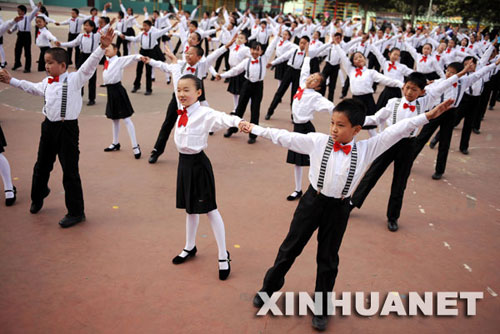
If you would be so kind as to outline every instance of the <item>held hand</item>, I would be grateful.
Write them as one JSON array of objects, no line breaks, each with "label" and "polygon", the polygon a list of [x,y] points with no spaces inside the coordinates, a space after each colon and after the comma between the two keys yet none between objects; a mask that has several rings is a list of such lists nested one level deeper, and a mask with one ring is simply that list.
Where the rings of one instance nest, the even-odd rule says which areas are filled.
[{"label": "held hand", "polygon": [[435,107],[431,110],[425,113],[426,116],[428,120],[434,119],[438,117],[445,112],[451,107],[454,102],[454,100],[452,99],[448,99]]},{"label": "held hand", "polygon": [[101,35],[101,48],[105,49],[106,48],[111,44],[113,38],[113,34],[114,32],[113,28],[109,28],[105,35]]},{"label": "held hand", "polygon": [[268,69],[272,67],[272,64],[271,63],[267,63],[266,68]]},{"label": "held hand", "polygon": [[10,82],[11,78],[12,78],[10,74],[7,70],[3,69],[1,70],[0,71],[0,82],[7,83],[5,84],[10,84]]},{"label": "held hand", "polygon": [[150,60],[150,58],[145,56],[141,56],[143,57],[140,57],[140,59],[143,63],[148,64],[149,64]]},{"label": "held hand", "polygon": [[124,34],[120,34],[118,35],[121,39],[125,39],[125,38]]},{"label": "held hand", "polygon": [[[22,16],[18,16],[14,18],[14,21],[17,22],[21,21],[23,18]],[[55,23],[58,25],[60,24]]]},{"label": "held hand", "polygon": [[217,74],[216,76],[216,80],[219,81],[222,79],[220,75],[221,74]]},{"label": "held hand", "polygon": [[59,22],[55,22],[56,27],[57,26],[60,26],[60,23]]},{"label": "held hand", "polygon": [[56,41],[54,42],[57,47],[61,47],[61,43],[58,41]]}]

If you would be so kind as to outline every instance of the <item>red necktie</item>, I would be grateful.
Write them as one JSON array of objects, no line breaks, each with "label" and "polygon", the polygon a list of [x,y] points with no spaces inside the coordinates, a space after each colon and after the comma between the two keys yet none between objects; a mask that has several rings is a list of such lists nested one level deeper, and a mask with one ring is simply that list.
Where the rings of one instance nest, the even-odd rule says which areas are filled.
[{"label": "red necktie", "polygon": [[48,80],[48,84],[52,84],[54,82],[59,82],[59,76],[58,76],[51,78],[49,76]]},{"label": "red necktie", "polygon": [[300,100],[303,94],[304,90],[304,89],[299,87],[296,94],[293,96],[293,100],[294,99],[298,98],[296,99]]},{"label": "red necktie", "polygon": [[303,55],[305,53],[302,52],[298,52],[298,55]]},{"label": "red necktie", "polygon": [[107,70],[109,65],[109,61],[107,60],[105,60],[104,65],[104,70]]},{"label": "red necktie", "polygon": [[90,37],[90,34],[84,34],[84,37]]},{"label": "red necktie", "polygon": [[454,83],[453,86],[454,87],[456,88],[457,87],[457,83]]},{"label": "red necktie", "polygon": [[253,60],[252,59],[251,64],[256,64],[260,61],[257,59]]},{"label": "red necktie", "polygon": [[422,62],[426,62],[427,60],[427,56],[423,56],[421,60],[419,61]]},{"label": "red necktie", "polygon": [[388,70],[389,73],[391,70],[392,69],[397,70],[397,69],[394,63],[389,63]]},{"label": "red necktie", "polygon": [[449,47],[446,52],[449,54],[451,51],[451,49]]},{"label": "red necktie", "polygon": [[436,58],[439,62],[440,60],[441,55],[440,57],[440,55],[436,55]]},{"label": "red necktie", "polygon": [[411,112],[414,112],[416,107],[412,105],[410,105],[406,103],[404,103],[403,108],[405,109],[409,108]]},{"label": "red necktie", "polygon": [[279,46],[282,46],[284,42],[284,40],[282,40],[281,42],[280,40]]},{"label": "red necktie", "polygon": [[186,126],[188,121],[188,117],[186,108],[185,108],[181,110],[177,110],[177,114],[181,116],[179,119],[178,123],[178,127],[185,126]]},{"label": "red necktie", "polygon": [[335,142],[333,146],[334,152],[336,152],[340,150],[342,150],[346,155],[350,153],[351,149],[351,145],[343,145],[337,142]]},{"label": "red necktie", "polygon": [[362,74],[362,68],[356,68],[356,72],[355,77],[362,76],[363,72]]},{"label": "red necktie", "polygon": [[196,69],[193,67],[187,67],[187,71],[192,71],[190,72],[195,73]]},{"label": "red necktie", "polygon": [[236,45],[235,47],[235,51],[238,51],[240,46],[241,45]]}]

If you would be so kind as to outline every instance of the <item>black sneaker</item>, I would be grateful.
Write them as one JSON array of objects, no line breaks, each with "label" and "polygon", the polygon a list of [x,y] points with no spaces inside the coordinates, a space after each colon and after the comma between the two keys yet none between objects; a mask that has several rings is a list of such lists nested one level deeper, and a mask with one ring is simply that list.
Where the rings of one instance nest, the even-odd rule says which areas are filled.
[{"label": "black sneaker", "polygon": [[325,331],[327,326],[328,321],[328,317],[323,315],[324,316],[318,316],[314,315],[312,321],[312,327],[319,331]]},{"label": "black sneaker", "polygon": [[436,172],[432,175],[432,179],[436,180],[440,180],[441,179],[443,174],[442,173],[438,173]]},{"label": "black sneaker", "polygon": [[66,216],[59,222],[59,225],[63,228],[67,228],[75,225],[81,222],[85,221],[85,219],[86,219],[84,214],[77,216],[64,215]]},{"label": "black sneaker", "polygon": [[396,232],[398,229],[398,221],[396,220],[388,220],[388,227],[389,231],[394,232]]}]

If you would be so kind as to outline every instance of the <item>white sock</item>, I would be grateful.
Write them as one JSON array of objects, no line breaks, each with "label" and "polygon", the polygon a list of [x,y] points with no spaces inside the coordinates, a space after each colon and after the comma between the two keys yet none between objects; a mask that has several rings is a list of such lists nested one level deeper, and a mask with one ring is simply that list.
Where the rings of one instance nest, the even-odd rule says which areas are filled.
[{"label": "white sock", "polygon": [[302,167],[300,166],[294,166],[295,184],[295,191],[297,192],[301,191],[302,181]]},{"label": "white sock", "polygon": [[151,78],[154,79],[155,79],[155,72],[153,67],[152,66],[151,73]]},{"label": "white sock", "polygon": [[281,84],[281,80],[277,80],[278,82],[278,89]]},{"label": "white sock", "polygon": [[114,141],[111,143],[115,145],[119,143],[119,138],[120,124],[118,119],[116,120],[112,120],[113,124],[113,140]]},{"label": "white sock", "polygon": [[[127,128],[130,138],[133,149],[134,148],[138,146],[136,138],[135,129],[133,122],[132,122],[130,117],[123,119],[124,122]],[[138,148],[136,153],[135,149],[134,152],[135,154],[139,153]]]},{"label": "white sock", "polygon": [[345,78],[342,71],[339,71],[338,76],[338,77],[341,83],[342,88],[343,87],[345,82]]},{"label": "white sock", "polygon": [[370,129],[368,130],[370,137],[373,137],[378,134],[377,129]]},{"label": "white sock", "polygon": [[[191,250],[195,247],[195,243],[197,230],[199,223],[199,214],[186,214],[186,243],[184,249],[189,250]],[[183,257],[189,256],[187,252],[183,250],[179,255]]]},{"label": "white sock", "polygon": [[[216,209],[207,213],[217,244],[218,248],[218,259],[223,260],[227,259],[227,251],[225,239],[225,233],[224,224],[221,216],[219,211]],[[219,269],[228,269],[228,261],[224,262],[219,262]]]},{"label": "white sock", "polygon": [[[13,186],[11,176],[11,172],[9,163],[7,159],[3,154],[4,153],[0,153],[0,172],[3,182],[4,186],[4,190],[13,190]],[[6,198],[12,198],[14,197],[14,193],[12,192],[6,192],[5,195]]]},{"label": "white sock", "polygon": [[234,106],[234,110],[236,110],[238,103],[239,99],[239,95],[233,94],[233,100]]},{"label": "white sock", "polygon": [[166,82],[169,82],[170,80],[170,75],[168,71],[166,74]]},{"label": "white sock", "polygon": [[6,59],[5,54],[4,47],[3,49],[3,44],[0,44],[0,64],[4,64]]}]

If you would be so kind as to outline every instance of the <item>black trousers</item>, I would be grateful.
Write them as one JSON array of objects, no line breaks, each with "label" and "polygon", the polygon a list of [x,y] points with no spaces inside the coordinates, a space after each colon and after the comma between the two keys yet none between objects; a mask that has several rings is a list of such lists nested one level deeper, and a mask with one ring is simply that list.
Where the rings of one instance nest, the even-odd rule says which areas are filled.
[{"label": "black trousers", "polygon": [[[96,77],[97,70],[96,70],[91,78],[90,78],[88,86],[89,91],[88,96],[89,101],[95,101],[96,97],[96,81],[97,75]],[[79,56],[79,62],[77,68],[80,68],[83,64],[90,56],[91,54],[81,52]],[[84,91],[83,86],[82,88],[82,97],[84,93]]]},{"label": "black trousers", "polygon": [[230,51],[228,50],[225,52],[220,56],[218,58],[216,61],[215,67],[215,71],[218,72],[221,64],[223,59],[225,63],[225,71],[229,71],[230,67],[229,62],[229,55]]},{"label": "black trousers", "polygon": [[350,84],[350,79],[348,75],[347,75],[345,80],[344,85],[342,89],[342,96],[347,96],[349,90]]},{"label": "black trousers", "polygon": [[[143,70],[145,64],[141,61],[139,61],[138,63],[137,61],[136,73],[136,77],[134,83],[134,88],[139,89],[141,85],[141,81]],[[152,67],[148,64],[146,64],[146,91],[151,93],[152,89]],[[155,58],[153,54],[153,49],[149,50],[146,50],[141,48],[140,53],[141,55],[150,57],[151,58]]]},{"label": "black trousers", "polygon": [[21,61],[21,57],[22,51],[24,48],[25,62],[25,70],[31,70],[31,32],[17,32],[17,38],[15,46],[15,62],[14,67],[18,67],[22,66]]},{"label": "black trousers", "polygon": [[267,114],[272,115],[283,97],[291,84],[292,85],[291,90],[291,94],[290,105],[293,101],[293,96],[295,95],[298,88],[299,87],[300,71],[293,68],[287,65],[283,78],[277,91],[275,94],[273,99],[270,105]]},{"label": "black trousers", "polygon": [[483,90],[482,94],[481,92],[478,108],[478,111],[476,112],[475,117],[473,121],[472,128],[479,130],[481,126],[482,119],[484,118],[492,92],[493,83],[491,79],[490,81],[484,83]]},{"label": "black trousers", "polygon": [[338,254],[349,217],[349,198],[339,199],[328,197],[317,193],[311,185],[300,200],[293,217],[288,234],[280,247],[273,266],[269,268],[264,278],[261,290],[270,294],[281,289],[285,281],[285,276],[310,239],[315,230],[318,229],[317,239],[318,243],[316,259],[317,269],[315,291],[323,293],[323,315],[327,310],[327,293],[333,290],[338,271],[339,259]]},{"label": "black trousers", "polygon": [[[330,63],[326,62],[326,64],[322,71],[322,74],[326,81],[327,80],[329,79],[328,90],[328,100],[332,101],[333,103],[334,99],[334,94],[340,65],[331,65]],[[326,91],[326,84],[322,86],[321,91],[320,91],[322,95],[324,95]]]},{"label": "black trousers", "polygon": [[34,202],[41,201],[46,194],[48,187],[48,181],[57,155],[60,162],[63,173],[63,183],[65,194],[65,202],[69,215],[76,216],[84,214],[84,207],[83,194],[78,165],[79,161],[79,132],[78,121],[74,120],[61,122],[51,122],[46,118],[41,125],[41,134],[37,158],[34,168],[32,181],[31,198]]},{"label": "black trousers", "polygon": [[178,108],[177,101],[174,92],[172,98],[168,106],[165,119],[162,125],[156,141],[154,147],[154,149],[158,155],[163,154],[169,137],[171,132],[175,125],[178,116],[177,112]]},{"label": "black trousers", "polygon": [[[79,64],[79,59],[80,49],[79,47],[75,47],[75,60],[74,62],[75,64]],[[73,40],[76,39],[79,34],[78,33],[74,34],[72,33],[68,33],[68,42]],[[67,48],[68,54],[69,64],[70,64],[74,63],[71,61],[73,50],[73,48]],[[118,40],[121,40],[121,38],[118,38]]]},{"label": "black trousers", "polygon": [[179,39],[174,49],[173,53],[174,55],[178,53],[177,52],[181,45],[182,44],[181,39]]},{"label": "black trousers", "polygon": [[500,85],[500,72],[496,73],[491,79],[492,83],[492,92],[491,97],[489,102],[489,106],[493,108],[495,105],[499,95]]},{"label": "black trousers", "polygon": [[[472,128],[473,123],[477,113],[480,111],[478,105],[480,100],[480,96],[475,96],[464,94],[461,102],[458,108],[457,112],[457,116],[455,122],[456,127],[464,118],[464,123],[462,129],[460,144],[459,149],[464,151],[468,149]],[[441,140],[441,135],[439,135],[439,140]]]},{"label": "black trousers", "polygon": [[361,181],[353,195],[351,201],[356,207],[360,208],[369,193],[390,164],[394,161],[394,171],[389,201],[387,211],[387,216],[388,220],[396,220],[400,217],[400,213],[403,201],[404,193],[412,167],[415,148],[416,138],[403,138],[377,158],[372,164]]},{"label": "black trousers", "polygon": [[444,174],[446,167],[447,159],[451,141],[456,115],[456,108],[452,108],[437,118],[432,120],[423,127],[416,140],[414,158],[416,158],[438,127],[440,128],[440,139],[438,149],[437,159],[435,167],[435,172],[439,174]]},{"label": "black trousers", "polygon": [[40,47],[40,53],[38,63],[38,71],[45,71],[45,63],[44,56],[46,52],[50,47]]},{"label": "black trousers", "polygon": [[127,56],[129,52],[128,51],[128,41],[119,37],[118,36],[116,43],[117,49],[120,50],[120,46],[123,46],[123,56]]},{"label": "black trousers", "polygon": [[[246,110],[248,103],[251,98],[251,104],[250,108],[251,112],[250,122],[257,125],[259,124],[260,112],[260,108],[263,96],[263,87],[264,89],[263,81],[259,81],[254,83],[246,79],[243,83],[237,107],[234,114],[242,118]],[[249,135],[250,138],[256,138],[257,136],[251,133]],[[238,128],[231,128],[232,132],[237,132]]]}]

